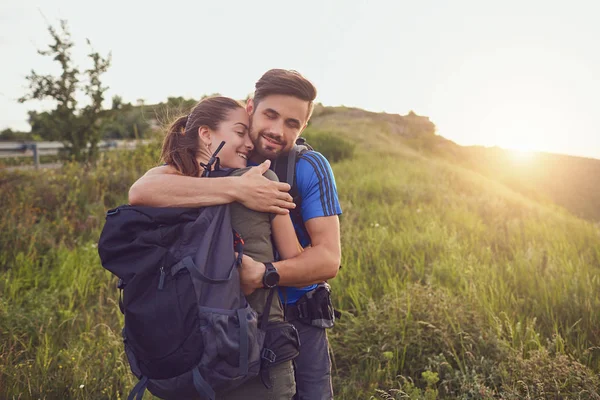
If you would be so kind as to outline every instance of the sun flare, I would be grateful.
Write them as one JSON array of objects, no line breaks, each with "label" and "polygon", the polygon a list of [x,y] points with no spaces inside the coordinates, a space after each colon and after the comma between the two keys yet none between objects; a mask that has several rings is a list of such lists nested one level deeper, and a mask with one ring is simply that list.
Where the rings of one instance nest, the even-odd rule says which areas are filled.
[{"label": "sun flare", "polygon": [[524,162],[528,162],[532,160],[534,153],[534,151],[529,148],[522,147],[524,148],[511,148],[509,149],[512,157],[515,161],[522,163]]}]

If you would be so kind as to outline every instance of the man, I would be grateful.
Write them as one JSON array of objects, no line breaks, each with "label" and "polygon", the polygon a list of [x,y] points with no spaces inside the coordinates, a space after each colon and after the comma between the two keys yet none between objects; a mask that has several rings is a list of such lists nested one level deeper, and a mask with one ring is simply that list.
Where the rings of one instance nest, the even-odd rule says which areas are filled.
[{"label": "man", "polygon": [[[158,167],[150,171],[133,185],[129,194],[130,203],[154,206],[203,206],[221,204],[237,201],[256,211],[285,213],[294,206],[287,191],[291,188],[287,184],[271,182],[262,176],[273,160],[288,153],[307,124],[312,113],[316,90],[311,83],[295,71],[275,69],[266,72],[256,84],[254,98],[248,101],[247,108],[251,121],[250,136],[255,148],[250,160],[255,164],[262,163],[241,177],[198,179],[169,174],[168,167]],[[299,241],[305,249],[298,257],[273,263],[279,275],[280,291],[288,316],[299,332],[301,344],[300,355],[295,359],[296,371],[297,399],[332,399],[331,366],[325,329],[300,321],[296,305],[298,300],[315,289],[316,284],[335,277],[340,266],[341,250],[338,216],[341,212],[333,175],[328,162],[321,154],[312,151],[300,155],[296,165],[296,181],[302,202],[298,220],[294,222]],[[265,265],[245,256],[240,273],[241,280],[246,292],[262,287],[265,274]]]}]

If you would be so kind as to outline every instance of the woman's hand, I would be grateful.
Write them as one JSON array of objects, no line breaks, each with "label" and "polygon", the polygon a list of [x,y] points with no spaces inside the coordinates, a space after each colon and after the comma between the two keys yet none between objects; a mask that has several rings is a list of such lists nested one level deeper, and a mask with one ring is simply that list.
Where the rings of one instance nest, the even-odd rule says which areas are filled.
[{"label": "woman's hand", "polygon": [[270,168],[270,161],[268,160],[261,164],[252,168],[239,178],[239,184],[236,193],[236,200],[248,208],[256,211],[277,214],[288,214],[290,209],[296,208],[292,198],[289,194],[290,185],[286,183],[272,181],[262,176]]}]

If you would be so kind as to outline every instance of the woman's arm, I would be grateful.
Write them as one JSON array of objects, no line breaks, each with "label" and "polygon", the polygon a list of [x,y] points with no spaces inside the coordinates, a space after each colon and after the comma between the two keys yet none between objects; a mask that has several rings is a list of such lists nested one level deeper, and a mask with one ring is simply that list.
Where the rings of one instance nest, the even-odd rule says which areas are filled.
[{"label": "woman's arm", "polygon": [[271,181],[261,176],[269,167],[269,163],[265,162],[239,177],[229,177],[202,179],[180,175],[172,166],[162,166],[151,169],[132,186],[129,191],[129,203],[133,205],[141,205],[159,207],[198,207],[231,203],[237,201],[249,208],[257,211],[281,214],[288,214],[288,209],[295,208],[290,195],[286,192],[290,189],[289,184]]},{"label": "woman's arm", "polygon": [[288,215],[275,215],[271,222],[272,232],[274,243],[281,258],[282,259],[287,259],[294,258],[302,252],[302,248],[298,241],[291,219]]},{"label": "woman's arm", "polygon": [[233,177],[206,179],[184,176],[171,166],[166,165],[153,168],[135,182],[129,190],[129,204],[134,205],[139,205],[157,207],[199,207],[229,203],[235,201],[233,191],[235,187]]}]

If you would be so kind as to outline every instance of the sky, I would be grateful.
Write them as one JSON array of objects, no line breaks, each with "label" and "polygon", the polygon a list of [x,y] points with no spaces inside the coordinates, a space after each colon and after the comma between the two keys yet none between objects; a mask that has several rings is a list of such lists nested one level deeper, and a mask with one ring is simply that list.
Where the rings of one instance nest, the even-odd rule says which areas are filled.
[{"label": "sky", "polygon": [[67,20],[75,44],[74,59],[82,68],[88,67],[86,37],[100,54],[112,53],[112,65],[103,80],[109,87],[106,106],[110,106],[110,98],[117,94],[130,103],[143,98],[147,104],[163,101],[170,96],[198,97],[217,92],[240,100],[253,91],[254,82],[269,68],[296,69],[312,81],[318,89],[317,101],[329,106],[344,105],[379,112],[407,114],[410,110],[429,117],[436,124],[437,133],[462,145],[480,145],[549,152],[600,158],[600,126],[595,119],[600,113],[600,1],[508,0],[501,1],[402,1],[309,0],[297,1],[178,1],[158,2],[129,0],[94,2],[84,0],[18,1],[0,0],[0,128],[28,130],[27,111],[50,109],[51,102],[18,104],[15,100],[26,92],[26,76],[33,68],[39,73],[58,73],[56,64],[36,53],[50,43],[47,24],[57,25],[60,19]]}]

